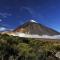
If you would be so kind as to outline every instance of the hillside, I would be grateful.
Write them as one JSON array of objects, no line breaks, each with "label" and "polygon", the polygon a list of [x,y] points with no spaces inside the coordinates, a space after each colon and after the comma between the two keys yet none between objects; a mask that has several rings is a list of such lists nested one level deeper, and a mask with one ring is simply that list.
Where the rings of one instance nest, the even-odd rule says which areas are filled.
[{"label": "hillside", "polygon": [[59,50],[60,52],[60,40],[49,40],[49,39],[47,40],[45,39],[46,40],[42,39],[44,40],[40,39],[34,39],[28,38],[30,39],[26,38],[21,38],[16,36],[14,37],[15,36],[10,36],[6,34],[0,34],[0,60],[60,60],[60,55],[57,53],[60,53]]}]

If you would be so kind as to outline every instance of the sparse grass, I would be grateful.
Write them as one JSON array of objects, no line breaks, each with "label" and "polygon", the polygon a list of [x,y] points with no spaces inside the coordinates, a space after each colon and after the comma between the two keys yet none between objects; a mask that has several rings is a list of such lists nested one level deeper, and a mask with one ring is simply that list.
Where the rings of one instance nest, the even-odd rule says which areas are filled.
[{"label": "sparse grass", "polygon": [[[26,38],[23,38],[11,36],[5,34],[1,35],[0,33],[0,60],[3,60],[1,59],[5,60],[9,60],[10,59],[11,60],[15,59],[16,60],[58,60],[60,59],[56,57],[55,55],[59,50],[60,52],[60,41],[58,40],[42,39],[32,39],[28,38],[30,39]],[[13,58],[11,59],[11,55]]]}]

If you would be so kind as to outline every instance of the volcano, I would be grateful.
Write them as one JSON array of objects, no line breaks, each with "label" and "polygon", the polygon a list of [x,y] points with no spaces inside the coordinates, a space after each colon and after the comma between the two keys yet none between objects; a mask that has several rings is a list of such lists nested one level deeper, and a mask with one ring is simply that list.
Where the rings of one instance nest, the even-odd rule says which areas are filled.
[{"label": "volcano", "polygon": [[19,33],[29,34],[34,35],[50,35],[48,36],[56,35],[60,35],[60,33],[51,28],[45,26],[39,23],[34,20],[30,20],[28,21],[22,25],[16,28],[13,32],[16,33],[18,32]]}]

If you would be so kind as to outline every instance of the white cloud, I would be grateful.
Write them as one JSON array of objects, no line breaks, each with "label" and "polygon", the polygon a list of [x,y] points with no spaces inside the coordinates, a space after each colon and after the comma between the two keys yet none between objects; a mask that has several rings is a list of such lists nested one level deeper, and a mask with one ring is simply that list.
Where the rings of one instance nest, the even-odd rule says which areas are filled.
[{"label": "white cloud", "polygon": [[0,15],[5,18],[12,15],[13,14],[7,13],[3,12],[5,13],[0,12]]},{"label": "white cloud", "polygon": [[0,32],[6,31],[5,32],[9,31],[13,31],[15,29],[11,29],[4,27],[0,27]]},{"label": "white cloud", "polygon": [[2,20],[3,19],[0,19],[0,23]]},{"label": "white cloud", "polygon": [[34,15],[33,14],[35,13],[32,8],[22,6],[24,7],[20,8],[20,10],[27,10],[33,17]]},{"label": "white cloud", "polygon": [[16,33],[10,35],[16,36],[29,38],[41,38],[52,39],[60,39],[60,35],[48,36],[50,35],[36,35],[32,34],[34,35],[29,34],[16,32]]},{"label": "white cloud", "polygon": [[5,27],[0,27],[0,31],[4,31],[7,30]]}]

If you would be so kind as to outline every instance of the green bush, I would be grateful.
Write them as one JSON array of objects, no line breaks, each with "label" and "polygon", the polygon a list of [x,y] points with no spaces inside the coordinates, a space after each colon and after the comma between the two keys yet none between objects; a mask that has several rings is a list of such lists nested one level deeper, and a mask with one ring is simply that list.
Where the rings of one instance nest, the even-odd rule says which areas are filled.
[{"label": "green bush", "polygon": [[22,38],[15,36],[17,37],[6,35],[8,34],[6,34],[1,35],[0,33],[0,60],[10,60],[8,59],[13,60],[59,60],[56,56],[55,58],[55,53],[59,51],[60,51],[60,44],[59,46],[57,42],[56,44],[58,45],[55,45],[55,42],[46,41],[42,41],[37,39],[38,40],[34,39],[32,39],[28,38],[30,39],[26,38]]}]

